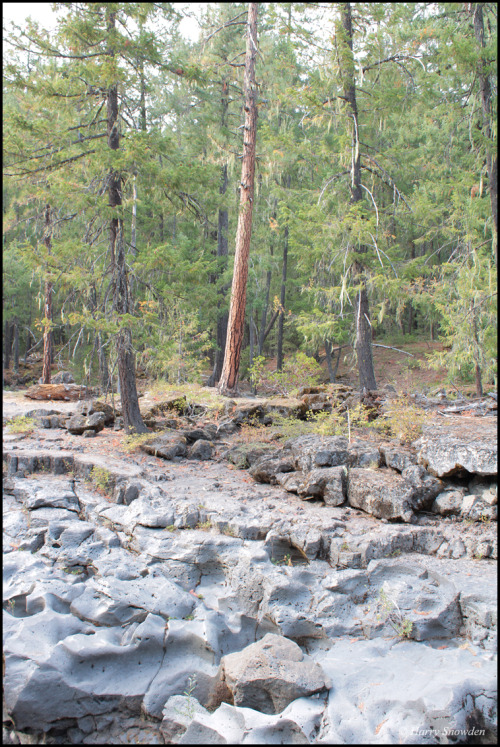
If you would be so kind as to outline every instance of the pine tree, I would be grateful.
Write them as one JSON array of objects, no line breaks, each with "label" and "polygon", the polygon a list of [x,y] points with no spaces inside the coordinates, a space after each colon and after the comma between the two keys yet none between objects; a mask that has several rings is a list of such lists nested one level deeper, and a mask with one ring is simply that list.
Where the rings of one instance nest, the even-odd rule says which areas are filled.
[{"label": "pine tree", "polygon": [[231,394],[236,390],[237,386],[244,326],[248,269],[248,259],[250,248],[254,191],[255,159],[257,117],[257,88],[255,80],[255,62],[257,51],[257,25],[258,3],[250,3],[248,11],[244,85],[245,97],[245,117],[243,147],[242,172],[240,186],[240,202],[236,242],[236,247],[224,363],[218,388],[222,394]]}]

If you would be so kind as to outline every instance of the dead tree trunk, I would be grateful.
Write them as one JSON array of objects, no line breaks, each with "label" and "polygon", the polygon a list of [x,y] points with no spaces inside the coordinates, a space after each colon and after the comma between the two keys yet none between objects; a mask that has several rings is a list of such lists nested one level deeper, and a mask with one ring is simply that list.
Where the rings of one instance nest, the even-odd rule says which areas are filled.
[{"label": "dead tree trunk", "polygon": [[[50,371],[53,354],[52,347],[53,343],[53,339],[51,327],[52,323],[52,283],[48,276],[45,282],[44,307],[43,362],[42,379],[42,384],[50,384]],[[49,254],[51,253],[52,231],[52,213],[50,205],[48,203],[45,208],[45,223],[43,241]]]},{"label": "dead tree trunk", "polygon": [[486,140],[486,164],[488,176],[490,198],[494,232],[495,258],[497,257],[497,156],[493,138],[492,123],[491,87],[490,76],[486,69],[486,62],[484,58],[484,50],[485,46],[483,12],[485,3],[470,3],[469,7],[473,17],[474,33],[480,56],[477,69],[477,77],[479,82],[484,133]]},{"label": "dead tree trunk", "polygon": [[[280,298],[280,305],[278,321],[277,363],[277,370],[282,372],[283,364],[283,341],[284,323],[285,305],[286,287],[287,271],[288,249],[288,224],[284,230],[283,262],[282,269],[282,278]],[[288,175],[286,185],[289,190],[290,187],[290,175]]]},{"label": "dead tree trunk", "polygon": [[[131,330],[123,326],[117,335],[118,372],[121,396],[121,406],[126,430],[141,433],[147,432],[140,412],[136,387],[135,356],[133,349]],[[118,317],[131,313],[131,303],[125,253],[125,244],[122,218],[117,216],[110,219],[109,232],[110,249],[112,264],[113,310]],[[118,150],[120,143],[118,116],[119,111],[118,100],[118,83],[109,86],[107,93],[107,125],[108,147],[113,150]],[[118,172],[112,171],[109,176],[108,188],[109,206],[114,209],[122,205],[122,179]],[[109,4],[106,8],[108,35],[112,35],[115,28],[116,13]],[[114,56],[114,50],[111,43],[109,50],[110,55]]]},{"label": "dead tree trunk", "polygon": [[249,253],[251,236],[254,188],[257,105],[257,88],[255,78],[255,61],[257,50],[257,23],[258,3],[249,3],[248,15],[244,82],[245,100],[245,116],[243,150],[242,173],[240,188],[240,206],[238,220],[232,288],[224,362],[219,387],[220,394],[228,394],[236,393],[244,328]]},{"label": "dead tree trunk", "polygon": [[14,326],[13,349],[13,371],[18,374],[19,370],[19,325],[18,318],[15,316],[13,326]]},{"label": "dead tree trunk", "polygon": [[[351,3],[344,3],[341,10],[341,25],[338,29],[337,37],[344,94],[352,121],[352,146],[351,163],[350,202],[354,204],[362,201],[361,173],[358,117],[354,71],[353,40],[351,8]],[[356,285],[361,286],[355,301],[356,343],[360,388],[372,390],[377,388],[373,364],[371,324],[369,314],[369,303],[365,277],[362,264],[360,260],[353,263],[354,278]],[[366,247],[361,246],[358,250],[359,255],[365,253]]]},{"label": "dead tree trunk", "polygon": [[10,322],[6,319],[4,330],[4,360],[3,365],[4,369],[8,369],[10,364],[11,339],[11,329]]}]

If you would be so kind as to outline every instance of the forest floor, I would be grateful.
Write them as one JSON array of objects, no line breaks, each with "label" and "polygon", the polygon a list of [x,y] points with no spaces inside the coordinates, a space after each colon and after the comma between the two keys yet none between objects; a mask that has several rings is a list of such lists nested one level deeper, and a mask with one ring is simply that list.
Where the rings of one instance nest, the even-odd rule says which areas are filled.
[{"label": "forest floor", "polygon": [[[441,342],[411,339],[391,345],[390,341],[375,342],[373,349],[374,368],[378,389],[391,385],[398,394],[406,393],[434,393],[443,387],[448,393],[459,392],[466,396],[473,396],[475,389],[474,384],[456,381],[451,384],[445,383],[447,371],[443,368],[434,369],[429,366],[428,355],[434,352],[442,352],[443,346]],[[42,370],[42,357],[38,354],[31,357],[28,366],[20,362],[19,377],[10,370],[4,370],[4,387],[8,387],[11,392],[22,389],[35,383],[40,378]],[[358,388],[358,376],[351,346],[344,346],[342,350],[341,358],[337,373],[337,382]],[[139,368],[137,372],[137,387],[139,392],[144,392],[149,388],[151,383],[146,374]],[[250,391],[250,383],[244,380],[240,382],[240,391],[245,397]],[[276,369],[276,358],[269,358],[265,367],[272,371]],[[328,381],[328,371],[322,350],[324,380]],[[54,365],[53,374],[62,369]],[[78,380],[77,374],[73,372],[77,383],[85,383]],[[337,351],[333,350],[334,366]],[[206,369],[206,377],[210,376],[210,370]]]}]

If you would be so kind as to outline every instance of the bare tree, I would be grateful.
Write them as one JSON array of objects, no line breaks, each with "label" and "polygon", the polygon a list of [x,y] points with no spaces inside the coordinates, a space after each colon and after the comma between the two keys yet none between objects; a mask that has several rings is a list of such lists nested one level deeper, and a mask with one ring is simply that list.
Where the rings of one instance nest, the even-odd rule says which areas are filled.
[{"label": "bare tree", "polygon": [[[43,359],[42,384],[50,384],[51,375],[50,370],[52,359],[52,351],[53,339],[51,327],[53,314],[52,313],[52,296],[53,290],[52,283],[47,275],[45,282],[44,305],[44,313],[45,323],[43,337]],[[51,207],[48,203],[45,208],[45,220],[43,240],[49,254],[51,254],[53,219]]]},{"label": "bare tree", "polygon": [[245,113],[242,169],[240,189],[240,205],[236,238],[236,245],[232,287],[224,361],[218,389],[221,394],[234,394],[237,390],[239,367],[244,328],[249,253],[252,227],[252,219],[254,188],[257,106],[257,88],[255,78],[255,62],[257,51],[257,25],[258,3],[250,3],[248,11],[244,83],[245,103],[244,107]]},{"label": "bare tree", "polygon": [[[362,201],[361,168],[359,148],[359,130],[355,80],[354,74],[353,39],[351,9],[351,3],[344,3],[341,7],[341,23],[337,30],[337,39],[339,55],[339,61],[346,105],[349,109],[349,114],[352,120],[352,149],[350,190],[351,194],[350,202],[354,204]],[[356,296],[355,306],[356,342],[360,388],[371,390],[376,389],[372,350],[372,332],[369,314],[369,303],[366,282],[361,261],[357,260],[353,266],[356,284],[361,287]],[[361,246],[357,252],[361,254],[366,252],[366,247]]]}]

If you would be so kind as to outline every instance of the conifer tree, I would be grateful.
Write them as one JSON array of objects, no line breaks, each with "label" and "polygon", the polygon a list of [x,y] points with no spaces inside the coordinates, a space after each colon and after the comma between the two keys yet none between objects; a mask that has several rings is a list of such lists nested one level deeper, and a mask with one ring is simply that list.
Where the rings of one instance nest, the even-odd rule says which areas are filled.
[{"label": "conifer tree", "polygon": [[224,394],[233,393],[237,387],[241,350],[243,338],[246,300],[248,269],[248,259],[250,248],[254,191],[256,134],[257,122],[257,88],[255,78],[255,62],[257,51],[257,25],[258,3],[249,3],[246,39],[245,74],[244,86],[245,100],[245,117],[243,147],[242,172],[240,186],[240,201],[231,297],[224,362],[219,385],[219,391]]}]

